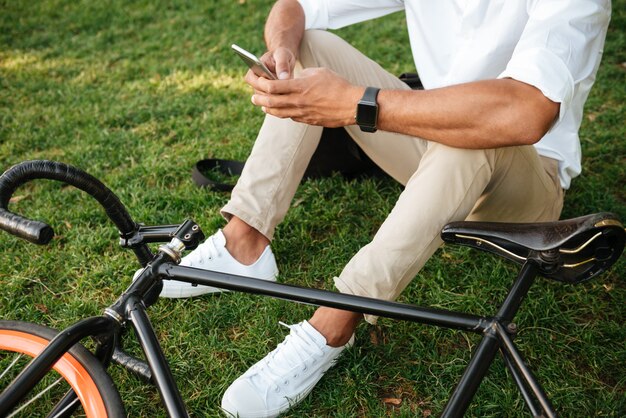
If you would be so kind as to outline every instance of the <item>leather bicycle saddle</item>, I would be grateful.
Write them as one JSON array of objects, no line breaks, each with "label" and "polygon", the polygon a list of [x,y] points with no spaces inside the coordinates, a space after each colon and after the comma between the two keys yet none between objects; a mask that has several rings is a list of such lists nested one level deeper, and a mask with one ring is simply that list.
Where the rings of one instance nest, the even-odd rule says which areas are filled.
[{"label": "leather bicycle saddle", "polygon": [[626,241],[626,231],[615,215],[610,213],[598,213],[572,219],[553,222],[535,223],[464,222],[456,222],[446,225],[441,232],[442,239],[446,242],[464,245],[494,253],[521,264],[532,260],[537,264],[542,275],[549,278],[570,283],[577,283],[588,280],[606,270],[619,259]]}]

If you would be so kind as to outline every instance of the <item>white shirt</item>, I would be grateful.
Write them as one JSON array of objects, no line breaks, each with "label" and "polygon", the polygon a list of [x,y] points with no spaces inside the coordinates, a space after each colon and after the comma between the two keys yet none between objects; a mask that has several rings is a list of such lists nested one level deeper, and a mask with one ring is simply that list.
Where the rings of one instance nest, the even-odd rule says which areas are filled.
[{"label": "white shirt", "polygon": [[486,79],[512,78],[537,87],[549,99],[560,104],[560,113],[558,119],[550,130],[535,146],[539,154],[559,161],[559,172],[562,188],[569,188],[571,180],[581,172],[581,152],[578,132],[582,118],[584,104],[594,80],[600,61],[611,11],[611,0],[348,0],[299,0],[305,12],[306,29],[335,29],[405,9],[408,30],[414,61],[422,83],[427,89]]}]

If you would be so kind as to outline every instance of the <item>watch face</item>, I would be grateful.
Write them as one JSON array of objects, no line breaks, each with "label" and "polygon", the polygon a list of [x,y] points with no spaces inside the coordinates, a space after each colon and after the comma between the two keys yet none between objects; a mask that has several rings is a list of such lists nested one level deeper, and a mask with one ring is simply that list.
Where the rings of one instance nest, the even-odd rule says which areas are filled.
[{"label": "watch face", "polygon": [[362,125],[374,127],[376,126],[378,107],[374,103],[368,104],[360,102],[357,107],[357,121],[358,125]]}]

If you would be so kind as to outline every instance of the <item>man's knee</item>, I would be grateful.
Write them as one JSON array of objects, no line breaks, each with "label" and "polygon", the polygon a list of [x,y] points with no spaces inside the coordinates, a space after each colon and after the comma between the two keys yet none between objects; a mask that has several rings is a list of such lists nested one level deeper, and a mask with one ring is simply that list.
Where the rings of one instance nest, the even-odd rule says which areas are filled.
[{"label": "man's knee", "polygon": [[342,38],[330,32],[323,30],[313,29],[311,30],[306,30],[301,41],[300,52],[300,62],[304,68],[313,67],[326,67],[328,63],[328,54],[332,54],[333,51],[338,42],[345,42]]},{"label": "man's knee", "polygon": [[496,153],[496,149],[469,149],[453,147],[436,142],[430,141],[425,156],[427,162],[430,159],[434,159],[449,167],[452,171],[456,167],[468,165],[473,166],[481,166],[486,164],[491,169],[493,169]]}]

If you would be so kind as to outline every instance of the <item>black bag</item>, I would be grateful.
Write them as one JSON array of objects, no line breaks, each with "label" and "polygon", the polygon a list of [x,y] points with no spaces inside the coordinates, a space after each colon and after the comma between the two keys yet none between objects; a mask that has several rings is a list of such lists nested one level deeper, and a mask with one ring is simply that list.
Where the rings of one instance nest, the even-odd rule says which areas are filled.
[{"label": "black bag", "polygon": [[[348,178],[353,178],[361,176],[383,176],[384,172],[373,162],[351,138],[343,128],[324,128],[320,142],[309,163],[304,175],[304,179],[322,178],[338,173]],[[233,185],[222,181],[223,176],[236,176],[242,173],[244,162],[234,160],[212,159],[205,159],[197,162],[192,171],[192,178],[197,186],[210,188],[221,191],[232,191]]]},{"label": "black bag", "polygon": [[[350,137],[344,128],[324,128],[320,142],[309,163],[304,175],[304,179],[327,177],[337,172],[348,178],[354,178],[362,176],[384,176],[385,174],[363,151]],[[219,178],[226,176],[235,176],[241,174],[245,162],[232,160],[214,159],[205,159],[197,162],[192,171],[192,178],[198,187],[207,187],[222,191],[229,191],[233,188],[232,184],[222,182]],[[417,74],[411,73],[404,73],[398,77],[413,89],[423,89],[422,85]]]}]

